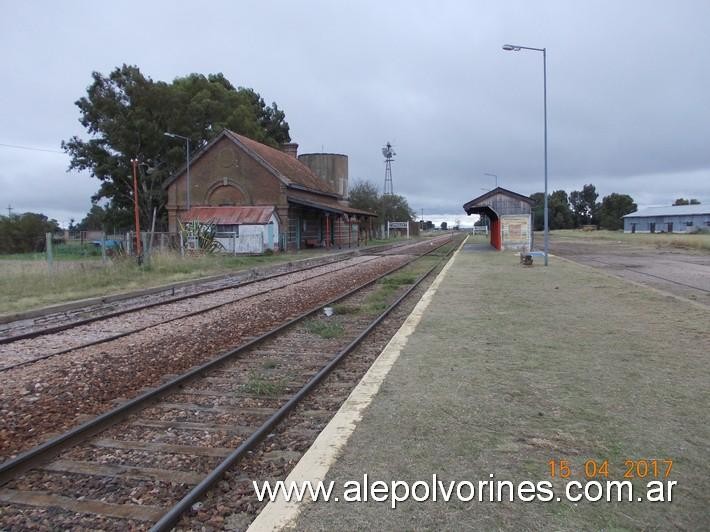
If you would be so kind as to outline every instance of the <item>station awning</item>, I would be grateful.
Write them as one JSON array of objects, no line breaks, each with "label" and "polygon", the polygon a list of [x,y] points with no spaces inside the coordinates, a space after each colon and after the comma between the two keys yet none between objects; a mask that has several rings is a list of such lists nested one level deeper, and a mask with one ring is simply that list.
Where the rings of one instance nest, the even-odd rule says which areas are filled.
[{"label": "station awning", "polygon": [[287,195],[288,202],[291,203],[325,211],[337,214],[351,214],[374,217],[378,215],[374,213],[354,208],[349,206],[346,201],[341,201],[329,198],[315,198],[311,196],[297,195],[292,193]]}]

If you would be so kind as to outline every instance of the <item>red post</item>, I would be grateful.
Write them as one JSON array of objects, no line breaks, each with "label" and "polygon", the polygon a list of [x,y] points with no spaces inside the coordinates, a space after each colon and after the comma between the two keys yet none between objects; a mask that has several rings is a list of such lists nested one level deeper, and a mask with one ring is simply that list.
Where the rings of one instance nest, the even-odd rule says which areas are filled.
[{"label": "red post", "polygon": [[136,253],[139,258],[142,252],[142,246],[140,234],[139,208],[138,203],[138,188],[137,179],[138,159],[131,159],[133,174],[134,203],[134,211],[136,234]]}]

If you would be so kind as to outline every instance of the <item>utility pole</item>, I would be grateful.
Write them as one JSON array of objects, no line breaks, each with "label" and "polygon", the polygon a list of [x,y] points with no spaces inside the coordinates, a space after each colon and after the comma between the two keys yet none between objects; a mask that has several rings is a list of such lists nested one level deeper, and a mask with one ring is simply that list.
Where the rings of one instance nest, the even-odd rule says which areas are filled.
[{"label": "utility pole", "polygon": [[8,203],[7,211],[8,209],[8,217],[11,217],[12,215],[12,211],[14,210],[10,203],[9,205]]}]

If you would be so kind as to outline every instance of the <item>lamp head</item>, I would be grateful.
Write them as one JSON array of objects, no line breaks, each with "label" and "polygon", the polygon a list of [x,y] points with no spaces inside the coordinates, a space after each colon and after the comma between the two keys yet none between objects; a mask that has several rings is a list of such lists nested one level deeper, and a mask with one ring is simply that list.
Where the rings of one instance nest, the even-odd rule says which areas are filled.
[{"label": "lamp head", "polygon": [[520,49],[520,47],[515,46],[508,44],[506,44],[502,46],[502,49],[506,51],[519,51]]}]

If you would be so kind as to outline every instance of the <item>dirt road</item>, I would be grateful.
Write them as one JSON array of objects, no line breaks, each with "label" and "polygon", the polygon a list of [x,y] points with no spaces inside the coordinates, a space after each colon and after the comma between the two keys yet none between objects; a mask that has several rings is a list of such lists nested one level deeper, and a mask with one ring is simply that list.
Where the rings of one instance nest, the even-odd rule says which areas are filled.
[{"label": "dirt road", "polygon": [[601,269],[618,277],[642,283],[673,294],[710,306],[710,254],[699,251],[668,249],[656,249],[648,247],[631,245],[620,241],[598,240],[587,238],[556,237],[552,235],[550,242],[550,253],[590,266]]}]

